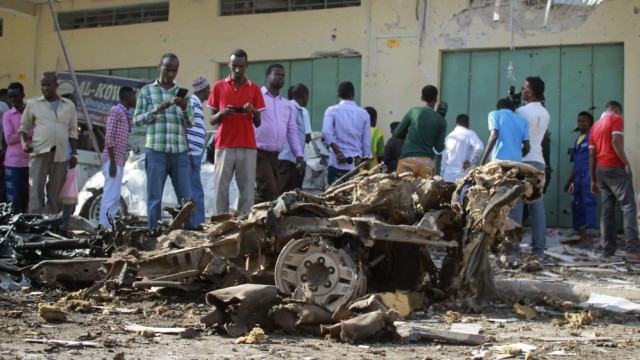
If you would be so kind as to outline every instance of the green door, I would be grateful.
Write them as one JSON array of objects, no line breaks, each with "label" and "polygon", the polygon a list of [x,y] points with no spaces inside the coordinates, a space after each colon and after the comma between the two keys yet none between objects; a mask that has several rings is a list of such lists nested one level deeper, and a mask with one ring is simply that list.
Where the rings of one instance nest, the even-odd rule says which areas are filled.
[{"label": "green door", "polygon": [[554,170],[545,198],[545,204],[548,227],[572,227],[571,196],[563,191],[572,167],[567,152],[578,136],[574,131],[578,112],[594,107],[593,113],[596,121],[604,109],[604,104],[610,100],[623,101],[623,88],[624,48],[622,44],[605,45],[556,47],[506,50],[446,52],[443,55],[441,81],[441,99],[449,103],[448,128],[453,129],[456,115],[462,113],[469,114],[472,129],[476,131],[485,144],[488,138],[487,114],[494,109],[498,99],[505,97],[511,85],[515,86],[517,93],[527,76],[540,76],[545,82],[545,105],[551,116],[549,128],[551,135],[551,165]]},{"label": "green door", "polygon": [[[286,76],[282,94],[286,98],[286,92],[290,85],[301,83],[305,84],[310,90],[310,99],[307,105],[311,118],[311,124],[314,131],[320,131],[324,114],[326,108],[337,103],[338,99],[336,95],[338,83],[342,81],[350,81],[354,84],[356,93],[356,102],[360,103],[361,57],[343,57],[341,58],[331,58],[296,60],[286,60],[255,62],[250,62],[245,74],[251,80],[261,86],[265,85],[266,69],[270,64],[278,63],[284,66]],[[220,68],[220,79],[229,75],[230,71],[226,64],[222,64]]]}]

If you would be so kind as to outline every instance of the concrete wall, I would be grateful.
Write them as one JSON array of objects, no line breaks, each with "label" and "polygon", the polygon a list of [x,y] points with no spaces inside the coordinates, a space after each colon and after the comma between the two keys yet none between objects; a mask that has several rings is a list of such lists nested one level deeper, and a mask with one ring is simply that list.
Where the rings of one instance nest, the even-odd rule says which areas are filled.
[{"label": "concrete wall", "polygon": [[[362,55],[362,105],[374,105],[379,111],[379,125],[388,137],[388,124],[401,118],[409,107],[420,104],[419,90],[426,83],[439,83],[441,54],[445,50],[521,47],[613,43],[625,43],[625,97],[623,103],[627,120],[627,150],[634,164],[640,163],[640,152],[631,142],[640,135],[640,122],[632,121],[640,116],[640,102],[635,101],[640,91],[640,63],[636,57],[640,52],[640,0],[609,0],[594,8],[553,5],[546,28],[544,24],[544,9],[530,4],[525,0],[512,0],[512,12],[508,1],[501,0],[506,5],[496,8],[490,0],[362,0],[362,6],[337,9],[219,17],[217,0],[170,0],[170,22],[66,31],[62,32],[76,70],[154,66],[163,52],[174,52],[180,57],[181,66],[177,81],[186,85],[194,77],[201,74],[212,80],[218,76],[218,66],[225,66],[231,49],[240,48],[247,50],[250,60],[300,59],[309,58],[315,51],[337,51],[351,48]],[[22,74],[28,95],[39,94],[37,83],[41,72],[54,69],[65,70],[66,66],[47,4],[36,6],[36,17],[0,13],[4,20],[4,36],[0,38],[0,48],[5,49],[0,55],[0,86],[5,86]],[[55,5],[57,11],[129,5],[131,0],[65,0]],[[494,21],[494,10],[501,19]],[[510,32],[510,13],[514,15]],[[153,2],[142,0],[135,3]]]}]

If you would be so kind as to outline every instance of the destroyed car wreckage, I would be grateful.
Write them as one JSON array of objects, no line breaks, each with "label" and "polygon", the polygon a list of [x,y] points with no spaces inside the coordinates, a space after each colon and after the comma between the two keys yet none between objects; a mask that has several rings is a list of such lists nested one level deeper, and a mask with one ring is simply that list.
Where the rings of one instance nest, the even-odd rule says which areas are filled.
[{"label": "destroyed car wreckage", "polygon": [[[186,290],[220,290],[240,284],[275,284],[280,294],[289,294],[293,302],[312,303],[333,314],[367,292],[405,290],[452,295],[468,299],[480,306],[495,296],[489,252],[519,242],[522,229],[506,216],[517,200],[532,201],[541,198],[545,174],[528,165],[514,162],[494,162],[474,169],[456,184],[445,183],[442,178],[417,179],[408,173],[400,174],[365,173],[329,188],[319,196],[297,191],[285,193],[274,202],[257,204],[246,214],[232,212],[211,217],[210,225],[202,232],[178,230],[192,211],[193,203],[172,210],[173,220],[155,229],[136,228],[131,226],[135,218],[116,219],[112,230],[101,229],[81,235],[77,232],[54,231],[53,220],[35,220],[28,215],[12,215],[7,206],[2,213],[2,269],[12,273],[22,272],[41,285],[54,286],[68,284],[92,286],[85,292],[85,298],[101,287],[122,288],[170,287]],[[70,258],[69,249],[86,249],[82,258]],[[436,254],[443,255],[438,267],[431,256]],[[207,300],[216,299],[215,291],[207,295]],[[46,223],[48,227],[39,226],[38,221]]]}]

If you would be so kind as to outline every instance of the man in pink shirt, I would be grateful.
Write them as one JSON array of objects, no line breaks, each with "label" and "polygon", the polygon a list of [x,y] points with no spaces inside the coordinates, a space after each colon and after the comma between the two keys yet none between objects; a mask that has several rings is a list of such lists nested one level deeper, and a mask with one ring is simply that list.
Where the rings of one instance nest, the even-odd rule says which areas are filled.
[{"label": "man in pink shirt", "polygon": [[280,91],[285,81],[285,74],[284,67],[280,64],[271,64],[266,70],[266,85],[261,90],[266,108],[261,115],[262,122],[260,127],[255,129],[257,151],[256,174],[256,188],[255,203],[275,200],[279,196],[278,175],[279,163],[278,156],[284,147],[285,142],[288,142],[295,156],[298,170],[304,172],[304,160],[300,143],[298,138],[297,113],[291,103],[280,95]]},{"label": "man in pink shirt", "polygon": [[[17,81],[9,85],[8,90],[8,96],[12,108],[4,113],[2,118],[3,132],[7,147],[4,161],[5,183],[6,197],[8,202],[15,211],[25,213],[27,210],[29,195],[29,154],[23,151],[19,131],[22,114],[25,107],[24,100],[25,95],[23,85]],[[33,133],[33,128],[27,135],[27,139],[30,143]]]},{"label": "man in pink shirt", "polygon": [[591,191],[595,194],[600,193],[602,201],[601,228],[604,245],[604,256],[614,256],[617,249],[615,215],[614,207],[617,199],[621,204],[626,248],[625,261],[632,263],[640,263],[640,243],[638,238],[637,215],[637,209],[634,196],[631,167],[624,150],[623,134],[624,130],[624,121],[621,116],[622,107],[618,101],[609,101],[601,118],[591,127],[589,142],[589,160],[590,178],[597,180],[591,182]]}]

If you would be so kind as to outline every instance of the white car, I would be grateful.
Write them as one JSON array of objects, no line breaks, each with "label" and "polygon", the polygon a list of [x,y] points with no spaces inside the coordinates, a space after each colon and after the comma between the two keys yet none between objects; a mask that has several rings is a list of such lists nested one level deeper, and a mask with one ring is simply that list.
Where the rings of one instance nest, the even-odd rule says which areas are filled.
[{"label": "white car", "polygon": [[[144,153],[137,154],[132,151],[125,165],[120,202],[120,214],[132,214],[146,220],[147,209],[145,159]],[[307,169],[303,186],[304,191],[315,193],[322,192],[326,185],[327,161],[329,152],[323,143],[321,133],[314,133],[312,136],[313,140],[304,148],[307,156]],[[78,204],[75,214],[96,222],[98,221],[104,181],[103,174],[99,171],[86,182],[79,194]],[[216,198],[216,191],[213,191],[213,181],[214,165],[207,161],[206,156],[202,157],[201,175],[205,196],[205,214],[207,218],[214,214],[213,209]],[[173,187],[168,177],[164,188],[162,208],[178,206]],[[239,193],[234,179],[230,188],[230,203],[232,208],[236,208]],[[213,132],[208,132],[207,137],[207,145],[213,140]],[[169,213],[163,212],[162,217],[169,217]]]}]

